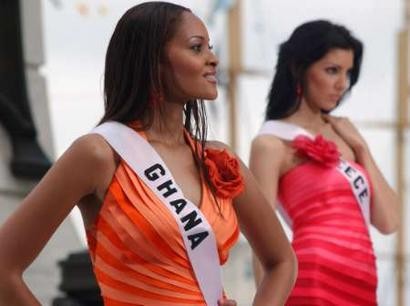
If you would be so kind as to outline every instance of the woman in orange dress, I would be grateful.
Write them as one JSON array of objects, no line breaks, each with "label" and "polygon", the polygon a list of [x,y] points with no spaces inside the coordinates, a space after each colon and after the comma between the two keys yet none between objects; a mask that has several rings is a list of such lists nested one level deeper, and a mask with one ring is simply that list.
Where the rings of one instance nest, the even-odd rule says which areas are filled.
[{"label": "woman in orange dress", "polygon": [[[206,141],[206,126],[203,99],[212,100],[217,96],[216,69],[219,61],[212,51],[207,30],[201,20],[185,7],[165,2],[148,2],[130,8],[118,22],[107,49],[104,84],[105,94],[105,113],[101,121],[102,125],[114,121],[132,132],[135,139],[143,139],[160,157],[182,191],[185,199],[172,203],[178,213],[189,200],[208,222],[215,238],[214,248],[218,267],[228,259],[229,250],[237,240],[240,228],[248,239],[264,268],[264,278],[256,292],[253,305],[282,305],[293,285],[296,272],[296,261],[292,250],[273,211],[259,190],[249,171],[224,144]],[[186,236],[181,234],[178,221],[155,192],[134,170],[134,165],[125,160],[101,135],[92,132],[75,141],[0,229],[0,305],[40,305],[22,279],[22,273],[41,250],[59,225],[76,204],[81,209],[94,270],[106,306],[153,305],[206,305],[204,293],[184,243]],[[222,295],[214,304],[228,306],[236,303]],[[182,226],[186,230],[204,220],[190,220]],[[196,258],[200,265],[208,265],[206,256]],[[202,239],[198,237],[190,241],[192,250]],[[131,154],[137,156],[143,151],[137,147]],[[122,145],[129,149],[132,145],[123,141]]]},{"label": "woman in orange dress", "polygon": [[[253,141],[250,168],[273,206],[278,203],[293,232],[292,244],[298,260],[299,272],[295,286],[285,305],[335,305],[352,306],[377,304],[376,294],[377,280],[375,257],[367,225],[371,224],[384,234],[395,232],[398,221],[398,197],[387,183],[377,166],[363,137],[347,118],[340,118],[329,115],[358,80],[362,55],[362,44],[344,27],[321,19],[300,25],[280,47],[276,71],[269,94],[265,122],[259,134]],[[255,263],[257,283],[261,280],[262,274]]]}]

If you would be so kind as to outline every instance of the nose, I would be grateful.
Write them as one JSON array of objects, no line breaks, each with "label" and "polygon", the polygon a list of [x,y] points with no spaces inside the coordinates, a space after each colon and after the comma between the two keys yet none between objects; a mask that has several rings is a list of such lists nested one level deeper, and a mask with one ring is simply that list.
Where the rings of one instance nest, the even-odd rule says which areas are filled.
[{"label": "nose", "polygon": [[337,89],[343,92],[347,90],[350,84],[350,76],[346,74],[341,74],[338,79],[336,85]]},{"label": "nose", "polygon": [[209,50],[209,52],[207,60],[207,64],[211,65],[215,67],[219,64],[219,60],[215,53],[211,50]]}]

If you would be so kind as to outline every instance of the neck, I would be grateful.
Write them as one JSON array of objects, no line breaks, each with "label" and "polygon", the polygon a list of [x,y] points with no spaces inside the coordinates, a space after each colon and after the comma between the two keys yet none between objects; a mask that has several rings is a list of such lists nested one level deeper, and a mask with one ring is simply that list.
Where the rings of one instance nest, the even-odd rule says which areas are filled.
[{"label": "neck", "polygon": [[322,116],[322,113],[320,109],[313,109],[307,105],[306,101],[302,101],[301,105],[297,111],[285,120],[296,124],[308,130],[315,132],[315,133],[320,132],[326,123]]},{"label": "neck", "polygon": [[159,111],[155,112],[152,126],[146,131],[149,141],[159,142],[168,145],[179,145],[185,143],[184,136],[183,113],[183,106],[177,104],[169,103],[164,102],[163,105],[164,107]]}]

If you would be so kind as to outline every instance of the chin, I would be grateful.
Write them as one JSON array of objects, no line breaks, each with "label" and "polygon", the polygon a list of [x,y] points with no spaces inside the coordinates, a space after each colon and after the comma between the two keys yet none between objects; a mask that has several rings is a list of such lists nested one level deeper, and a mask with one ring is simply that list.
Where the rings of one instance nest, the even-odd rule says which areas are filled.
[{"label": "chin", "polygon": [[215,100],[218,96],[217,92],[216,94],[213,95],[206,99],[209,100]]},{"label": "chin", "polygon": [[328,104],[324,106],[321,108],[322,112],[329,113],[333,110],[338,106],[338,103],[328,103]]},{"label": "chin", "polygon": [[215,93],[211,93],[201,96],[200,99],[207,100],[214,100],[218,97],[218,93],[216,91]]}]

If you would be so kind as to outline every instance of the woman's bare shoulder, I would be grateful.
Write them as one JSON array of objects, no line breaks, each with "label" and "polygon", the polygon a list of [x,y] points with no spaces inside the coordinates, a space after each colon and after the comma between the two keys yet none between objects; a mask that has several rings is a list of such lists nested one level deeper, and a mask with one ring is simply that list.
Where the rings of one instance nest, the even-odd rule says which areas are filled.
[{"label": "woman's bare shoulder", "polygon": [[273,151],[276,153],[285,152],[287,146],[284,140],[281,139],[276,136],[272,135],[257,135],[252,141],[251,145],[252,149],[261,150],[269,152]]},{"label": "woman's bare shoulder", "polygon": [[118,163],[118,158],[115,152],[105,140],[102,136],[95,134],[87,134],[76,139],[57,161],[54,168],[56,169],[58,173],[62,172],[75,177],[81,177],[86,178],[93,183],[94,188],[101,188],[106,184],[107,178],[110,178],[113,174]]},{"label": "woman's bare shoulder", "polygon": [[78,138],[74,141],[66,152],[66,153],[75,155],[79,158],[84,158],[85,160],[92,161],[93,164],[98,163],[98,164],[111,163],[117,159],[115,152],[112,148],[106,141],[103,137],[97,134],[87,134]]},{"label": "woman's bare shoulder", "polygon": [[83,186],[79,189],[86,191],[81,192],[81,198],[92,193],[100,197],[104,194],[107,187],[113,176],[119,160],[115,152],[105,140],[102,136],[95,134],[87,134],[76,139],[57,161],[52,170],[53,176],[58,179],[59,177],[68,182],[67,184],[79,185]]},{"label": "woman's bare shoulder", "polygon": [[280,175],[284,173],[286,169],[290,167],[290,163],[293,157],[291,148],[288,142],[284,141],[284,140],[273,135],[257,135],[253,140],[251,146],[250,160],[250,164],[254,170],[259,164],[258,168],[262,168],[277,169],[279,174]]}]

